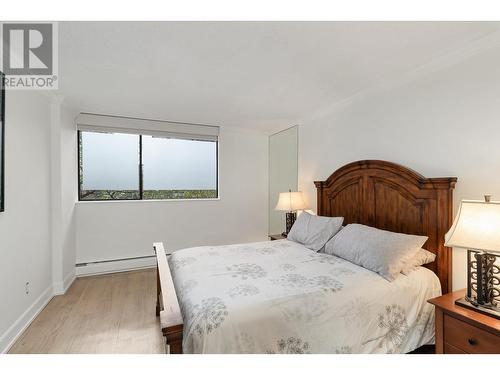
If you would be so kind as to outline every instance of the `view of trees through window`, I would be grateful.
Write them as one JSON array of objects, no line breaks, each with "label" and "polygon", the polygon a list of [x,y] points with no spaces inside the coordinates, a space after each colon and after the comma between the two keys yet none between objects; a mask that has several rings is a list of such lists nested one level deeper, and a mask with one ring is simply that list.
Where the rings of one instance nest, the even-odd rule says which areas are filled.
[{"label": "view of trees through window", "polygon": [[156,137],[144,135],[79,131],[79,200],[119,200],[162,199],[198,199],[218,197],[217,173],[217,159],[218,145],[216,141],[211,141]]}]

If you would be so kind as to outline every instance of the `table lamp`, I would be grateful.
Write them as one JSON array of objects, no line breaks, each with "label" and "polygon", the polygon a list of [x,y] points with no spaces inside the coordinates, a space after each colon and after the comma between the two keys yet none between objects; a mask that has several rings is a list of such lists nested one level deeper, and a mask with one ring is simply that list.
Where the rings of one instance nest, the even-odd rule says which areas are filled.
[{"label": "table lamp", "polygon": [[279,194],[279,199],[277,204],[274,210],[282,211],[286,211],[286,231],[282,233],[283,236],[287,236],[296,219],[297,215],[297,210],[302,210],[307,208],[307,207],[304,201],[302,192],[293,192],[290,190],[287,192],[283,192]]},{"label": "table lamp", "polygon": [[478,201],[462,200],[458,213],[451,228],[445,236],[445,246],[463,248],[467,249],[467,293],[465,297],[455,301],[457,305],[475,310],[493,317],[500,319],[500,268],[497,262],[500,258],[500,202],[491,201],[491,196],[486,195],[484,201]]}]

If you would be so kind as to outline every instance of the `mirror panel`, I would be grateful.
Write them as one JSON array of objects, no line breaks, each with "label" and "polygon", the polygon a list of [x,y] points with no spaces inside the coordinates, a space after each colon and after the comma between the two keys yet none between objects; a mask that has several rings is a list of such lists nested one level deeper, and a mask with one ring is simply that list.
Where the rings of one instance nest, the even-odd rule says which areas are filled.
[{"label": "mirror panel", "polygon": [[279,193],[290,190],[297,191],[298,185],[298,125],[269,136],[269,234],[277,234],[285,231],[285,212],[277,211],[274,209],[278,201]]}]

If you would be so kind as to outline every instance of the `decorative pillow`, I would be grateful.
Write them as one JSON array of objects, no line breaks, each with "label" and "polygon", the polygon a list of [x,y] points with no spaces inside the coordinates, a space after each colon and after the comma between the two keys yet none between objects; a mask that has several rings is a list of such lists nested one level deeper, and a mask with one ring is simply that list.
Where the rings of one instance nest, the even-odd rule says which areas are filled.
[{"label": "decorative pillow", "polygon": [[403,269],[403,263],[413,258],[428,238],[424,236],[409,235],[382,230],[359,224],[349,224],[325,245],[325,252],[345,259],[349,261],[379,274],[383,277],[390,281],[394,280]]},{"label": "decorative pillow", "polygon": [[429,251],[422,248],[418,251],[414,257],[407,261],[403,262],[403,267],[401,271],[404,275],[407,275],[413,271],[418,267],[426,264],[431,263],[436,259],[436,255]]},{"label": "decorative pillow", "polygon": [[325,245],[341,228],[343,221],[343,217],[327,217],[312,215],[306,212],[302,212],[298,217],[291,229],[286,239],[303,244],[306,247],[314,251],[320,251]]}]

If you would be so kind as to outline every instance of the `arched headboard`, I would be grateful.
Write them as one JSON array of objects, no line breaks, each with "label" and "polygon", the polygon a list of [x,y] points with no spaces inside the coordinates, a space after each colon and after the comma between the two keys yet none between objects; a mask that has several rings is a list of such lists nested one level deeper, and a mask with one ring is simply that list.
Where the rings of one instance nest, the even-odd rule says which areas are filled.
[{"label": "arched headboard", "polygon": [[452,224],[453,199],[452,194],[457,178],[453,177],[439,178],[426,178],[412,170],[391,162],[376,160],[364,160],[347,164],[336,171],[325,181],[316,181],[317,193],[317,214],[323,216],[341,216],[345,218],[344,224],[359,223],[386,230],[408,234],[425,235],[429,238],[423,247],[436,254],[436,261],[426,266],[436,273],[440,280],[443,293],[452,291],[452,258],[451,249],[444,246],[444,236]]}]

